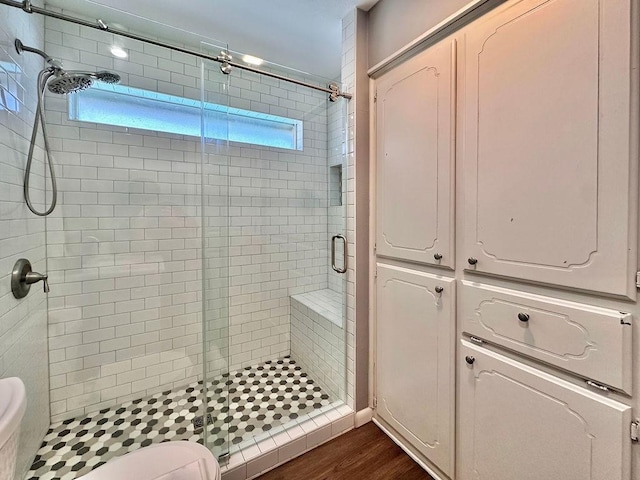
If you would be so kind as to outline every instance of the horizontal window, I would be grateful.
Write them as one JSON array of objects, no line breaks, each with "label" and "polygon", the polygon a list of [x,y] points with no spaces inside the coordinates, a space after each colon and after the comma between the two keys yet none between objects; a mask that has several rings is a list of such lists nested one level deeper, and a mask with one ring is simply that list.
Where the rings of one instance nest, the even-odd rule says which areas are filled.
[{"label": "horizontal window", "polygon": [[202,131],[202,114],[204,110],[204,133],[206,138],[246,143],[279,148],[302,150],[302,121],[210,103],[119,85],[112,85],[96,82],[93,87],[69,96],[69,118],[73,120],[162,132],[194,136],[200,136]]},{"label": "horizontal window", "polygon": [[0,61],[0,110],[7,110],[13,112],[20,112],[20,103],[18,100],[21,89],[18,84],[16,77],[21,73],[19,67],[15,64],[8,62]]}]

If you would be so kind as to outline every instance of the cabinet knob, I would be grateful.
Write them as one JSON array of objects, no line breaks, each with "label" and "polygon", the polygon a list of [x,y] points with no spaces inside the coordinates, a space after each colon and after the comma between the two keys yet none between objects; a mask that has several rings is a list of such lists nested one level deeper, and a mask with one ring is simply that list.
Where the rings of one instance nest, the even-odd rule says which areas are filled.
[{"label": "cabinet knob", "polygon": [[530,318],[529,314],[525,313],[519,313],[518,315],[518,319],[523,322],[528,322]]},{"label": "cabinet knob", "polygon": [[465,360],[468,365],[473,365],[475,361],[475,357],[471,356],[467,356],[466,355]]},{"label": "cabinet knob", "polygon": [[437,262],[438,261],[442,260],[443,256],[441,254],[437,253],[435,255],[434,253],[434,258]]},{"label": "cabinet knob", "polygon": [[439,294],[441,294],[443,292],[444,288],[440,286],[436,286],[435,288],[435,292]]},{"label": "cabinet knob", "polygon": [[479,261],[475,258],[471,257],[467,259],[469,260],[468,261],[469,265],[476,265],[478,262]]}]

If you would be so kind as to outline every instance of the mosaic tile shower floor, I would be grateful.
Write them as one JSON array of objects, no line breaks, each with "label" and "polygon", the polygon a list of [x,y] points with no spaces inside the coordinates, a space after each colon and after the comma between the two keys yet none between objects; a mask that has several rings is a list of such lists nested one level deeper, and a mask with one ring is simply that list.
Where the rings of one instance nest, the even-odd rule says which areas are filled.
[{"label": "mosaic tile shower floor", "polygon": [[[176,390],[168,391],[88,415],[54,424],[50,428],[26,478],[30,480],[72,480],[91,471],[110,459],[155,443],[184,440],[203,443],[202,427],[193,426],[192,419],[203,414],[202,395],[202,382]],[[267,432],[278,426],[330,404],[329,396],[307,376],[290,357],[245,368],[213,380],[208,387],[209,400],[207,410],[212,420],[207,427],[210,440],[217,452],[225,451],[258,433]]]}]

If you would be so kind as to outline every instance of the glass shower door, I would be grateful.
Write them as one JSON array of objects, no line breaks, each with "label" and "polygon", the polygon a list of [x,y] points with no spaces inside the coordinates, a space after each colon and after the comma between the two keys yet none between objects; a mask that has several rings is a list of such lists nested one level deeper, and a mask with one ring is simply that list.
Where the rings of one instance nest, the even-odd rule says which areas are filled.
[{"label": "glass shower door", "polygon": [[[202,140],[201,144],[202,166],[201,186],[202,190],[202,271],[203,293],[202,313],[203,345],[203,405],[204,443],[223,464],[230,451],[230,429],[228,376],[229,371],[229,166],[228,123],[228,77],[221,72],[219,63],[203,61],[201,72],[202,118]],[[203,46],[207,53],[215,56],[221,51],[207,44]]]},{"label": "glass shower door", "polygon": [[[205,64],[203,91],[204,215],[205,344],[205,383],[209,389],[207,409],[213,416],[207,445],[217,454],[236,452],[305,422],[346,401],[346,194],[346,102],[331,102],[327,93],[234,66],[227,75],[221,73],[221,63]],[[259,69],[325,87],[330,82],[264,62]],[[220,49],[211,49],[210,55],[220,55]],[[243,56],[233,53],[236,62]]]}]

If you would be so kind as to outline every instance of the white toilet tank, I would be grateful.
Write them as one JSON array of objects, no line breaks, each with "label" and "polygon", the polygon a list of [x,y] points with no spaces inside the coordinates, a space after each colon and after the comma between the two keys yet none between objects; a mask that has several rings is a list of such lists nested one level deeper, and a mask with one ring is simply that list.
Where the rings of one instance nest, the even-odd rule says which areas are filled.
[{"label": "white toilet tank", "polygon": [[0,380],[0,479],[13,479],[15,472],[20,425],[26,409],[26,396],[24,384],[19,378],[6,378]]}]

